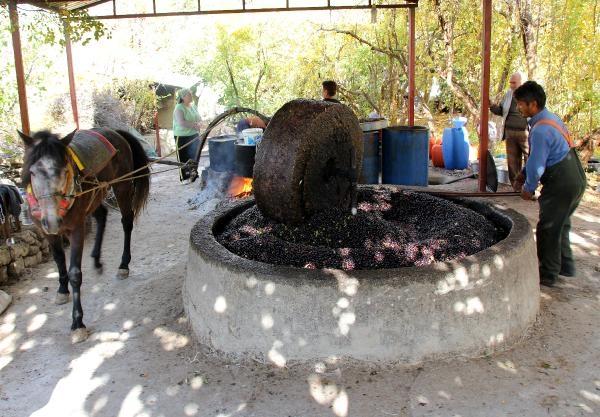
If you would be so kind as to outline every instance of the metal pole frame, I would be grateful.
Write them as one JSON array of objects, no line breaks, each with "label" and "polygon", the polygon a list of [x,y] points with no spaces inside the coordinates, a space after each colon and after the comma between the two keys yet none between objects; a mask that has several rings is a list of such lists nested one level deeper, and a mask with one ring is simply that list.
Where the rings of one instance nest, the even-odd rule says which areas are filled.
[{"label": "metal pole frame", "polygon": [[249,8],[245,0],[242,1],[242,7],[237,9],[209,10],[202,10],[200,6],[199,0],[197,10],[189,11],[165,12],[156,12],[154,9],[152,13],[139,13],[117,14],[116,5],[113,0],[113,15],[90,15],[92,19],[103,20],[137,18],[156,17],[179,16],[207,15],[230,14],[253,13],[287,12],[310,11],[325,11],[348,10],[392,9],[399,9],[404,8],[413,9],[419,6],[416,2],[411,2],[392,4],[382,4],[346,5],[334,6],[330,5],[324,6],[299,6],[289,7],[289,0],[286,0],[285,7],[253,8]]},{"label": "metal pole frame", "polygon": [[30,133],[30,126],[27,100],[26,87],[22,54],[19,25],[17,6],[16,0],[9,0],[8,4],[12,36],[13,50],[14,56],[16,77],[20,110],[21,124],[21,129],[24,134],[29,135]]},{"label": "metal pole frame", "polygon": [[408,11],[409,29],[409,57],[408,80],[408,126],[414,126],[415,110],[415,63],[416,59],[415,42],[415,8],[411,7]]},{"label": "metal pole frame", "polygon": [[489,138],[488,126],[489,116],[489,98],[490,76],[491,46],[492,16],[492,0],[482,0],[483,8],[482,50],[482,74],[481,97],[480,122],[479,164],[479,192],[486,192],[487,172],[487,157]]}]

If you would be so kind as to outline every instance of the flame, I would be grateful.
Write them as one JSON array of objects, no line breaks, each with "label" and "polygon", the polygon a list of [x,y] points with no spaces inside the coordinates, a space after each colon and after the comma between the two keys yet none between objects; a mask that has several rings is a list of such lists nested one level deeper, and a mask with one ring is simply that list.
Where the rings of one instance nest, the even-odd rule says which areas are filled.
[{"label": "flame", "polygon": [[245,177],[235,176],[232,180],[229,186],[228,192],[229,196],[234,197],[245,197],[251,194],[253,187],[252,188],[253,179]]}]

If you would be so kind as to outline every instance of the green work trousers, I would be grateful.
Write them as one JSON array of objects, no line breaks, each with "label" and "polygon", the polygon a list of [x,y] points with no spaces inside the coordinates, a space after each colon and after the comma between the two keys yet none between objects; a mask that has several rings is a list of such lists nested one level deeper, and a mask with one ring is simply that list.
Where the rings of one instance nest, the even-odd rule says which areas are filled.
[{"label": "green work trousers", "polygon": [[586,178],[581,164],[575,150],[571,149],[565,158],[558,163],[546,169],[540,181],[543,186],[539,200],[540,212],[536,232],[540,279],[554,282],[559,274],[571,276],[575,275],[575,266],[569,239],[569,234],[571,227],[571,216],[577,207],[584,193],[586,186]]}]

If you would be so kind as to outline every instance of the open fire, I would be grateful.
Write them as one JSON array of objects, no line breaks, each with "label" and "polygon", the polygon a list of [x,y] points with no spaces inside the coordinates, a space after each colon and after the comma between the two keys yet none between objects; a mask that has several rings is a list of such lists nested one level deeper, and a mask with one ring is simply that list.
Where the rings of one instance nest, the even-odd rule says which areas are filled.
[{"label": "open fire", "polygon": [[234,176],[231,181],[228,190],[228,196],[236,198],[243,198],[248,196],[252,194],[252,187],[253,179],[248,177]]}]

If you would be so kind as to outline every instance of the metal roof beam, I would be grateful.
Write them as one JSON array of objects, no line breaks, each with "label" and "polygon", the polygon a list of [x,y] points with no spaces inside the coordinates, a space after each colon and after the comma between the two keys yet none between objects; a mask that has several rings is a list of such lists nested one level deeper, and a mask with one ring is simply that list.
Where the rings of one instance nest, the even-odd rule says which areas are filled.
[{"label": "metal roof beam", "polygon": [[169,12],[151,13],[129,14],[120,14],[116,13],[112,15],[90,15],[90,17],[100,20],[139,18],[156,17],[179,16],[208,15],[231,14],[254,13],[287,12],[314,11],[356,10],[387,9],[391,9],[412,8],[417,7],[414,3],[403,3],[396,5],[374,5],[370,6],[366,5],[338,6],[287,7],[276,8],[238,9],[216,10],[205,10],[189,11]]},{"label": "metal roof beam", "polygon": [[[285,6],[280,7],[258,8],[248,7],[246,0],[241,0],[241,8],[235,9],[226,9],[204,10],[201,7],[201,1],[198,0],[197,10],[185,11],[161,12],[156,12],[156,2],[153,0],[153,11],[150,13],[135,13],[119,14],[117,11],[116,2],[112,0],[113,4],[113,14],[109,15],[91,15],[90,17],[100,20],[155,17],[182,16],[205,15],[282,12],[317,11],[355,10],[389,9],[412,8],[418,7],[418,0],[406,0],[390,4],[374,4],[373,0],[368,0],[368,4],[360,5],[342,5],[332,6],[330,0],[327,0],[327,6],[296,6],[290,7],[289,0],[285,0]],[[24,3],[48,9],[54,10],[58,12],[62,11],[88,9],[93,6],[111,1],[111,0],[80,1],[50,0],[17,0],[17,3]],[[70,3],[76,4],[76,7],[69,7]]]}]

